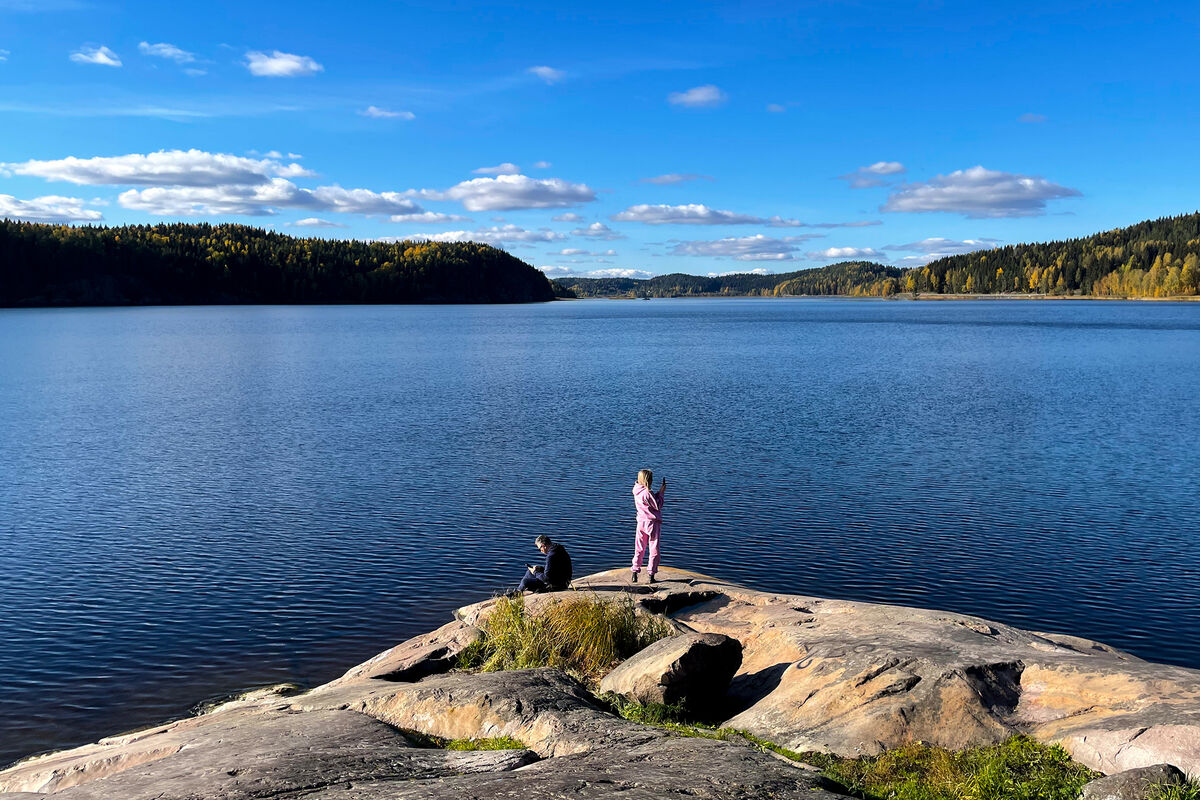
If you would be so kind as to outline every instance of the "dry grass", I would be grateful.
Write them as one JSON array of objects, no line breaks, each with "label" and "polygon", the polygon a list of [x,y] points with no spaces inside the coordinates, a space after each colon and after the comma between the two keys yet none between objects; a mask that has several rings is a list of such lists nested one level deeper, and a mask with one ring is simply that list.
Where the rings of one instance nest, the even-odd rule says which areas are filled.
[{"label": "dry grass", "polygon": [[593,685],[622,661],[657,640],[672,634],[670,626],[663,620],[638,612],[631,599],[610,600],[586,595],[574,595],[551,602],[538,614],[527,613],[523,598],[500,598],[485,625],[483,638],[465,651],[460,659],[460,667],[485,672],[548,666],[559,668]]}]

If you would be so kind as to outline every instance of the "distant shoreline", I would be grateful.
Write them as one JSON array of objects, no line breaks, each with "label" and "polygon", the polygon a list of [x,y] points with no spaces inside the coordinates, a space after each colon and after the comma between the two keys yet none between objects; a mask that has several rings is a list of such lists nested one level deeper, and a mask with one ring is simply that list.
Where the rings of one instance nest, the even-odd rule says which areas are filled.
[{"label": "distant shoreline", "polygon": [[868,301],[957,301],[988,300],[992,301],[1017,300],[1051,301],[1058,300],[1081,301],[1194,302],[1200,302],[1200,295],[1184,295],[1164,297],[1128,297],[1081,295],[1056,295],[1013,293],[985,294],[965,294],[899,293],[888,297],[844,295],[781,295],[777,296],[748,294],[740,295],[717,293],[698,293],[685,295],[644,297],[618,294],[575,298],[556,298],[556,300],[626,300],[630,301],[649,300],[675,300],[723,298],[761,300],[816,299]]}]

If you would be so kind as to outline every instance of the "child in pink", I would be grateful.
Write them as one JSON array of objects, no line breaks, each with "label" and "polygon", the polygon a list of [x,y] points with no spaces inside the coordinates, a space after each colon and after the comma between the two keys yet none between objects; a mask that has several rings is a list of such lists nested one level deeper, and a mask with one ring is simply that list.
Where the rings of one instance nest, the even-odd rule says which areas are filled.
[{"label": "child in pink", "polygon": [[649,551],[648,571],[650,583],[654,583],[660,560],[659,547],[665,487],[664,478],[657,493],[652,492],[653,473],[649,470],[644,469],[639,471],[633,493],[637,515],[637,525],[635,539],[635,549],[632,564],[631,582],[637,582],[644,554],[648,547]]}]

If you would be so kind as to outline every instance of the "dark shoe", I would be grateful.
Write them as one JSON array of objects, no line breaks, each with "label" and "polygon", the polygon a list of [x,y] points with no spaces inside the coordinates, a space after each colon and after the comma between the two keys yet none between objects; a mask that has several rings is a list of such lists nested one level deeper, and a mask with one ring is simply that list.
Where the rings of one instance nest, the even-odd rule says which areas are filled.
[{"label": "dark shoe", "polygon": [[648,577],[648,583],[653,584],[657,583],[656,579],[655,574],[651,573]]},{"label": "dark shoe", "polygon": [[631,572],[630,583],[638,583],[639,574],[638,572]]}]

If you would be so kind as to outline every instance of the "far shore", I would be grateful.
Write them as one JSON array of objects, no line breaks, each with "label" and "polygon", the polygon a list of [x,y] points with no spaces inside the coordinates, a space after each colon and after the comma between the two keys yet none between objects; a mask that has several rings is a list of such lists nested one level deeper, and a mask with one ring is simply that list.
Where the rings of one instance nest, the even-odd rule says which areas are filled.
[{"label": "far shore", "polygon": [[1127,297],[1080,295],[1056,295],[1013,293],[971,294],[898,293],[890,296],[818,295],[769,295],[698,293],[697,294],[666,296],[634,296],[621,294],[571,298],[554,298],[558,300],[664,300],[730,298],[759,300],[812,299],[887,301],[901,300],[906,301],[1032,300],[1043,301],[1063,300],[1080,301],[1140,301],[1163,302],[1200,302],[1200,296],[1138,297]]}]

